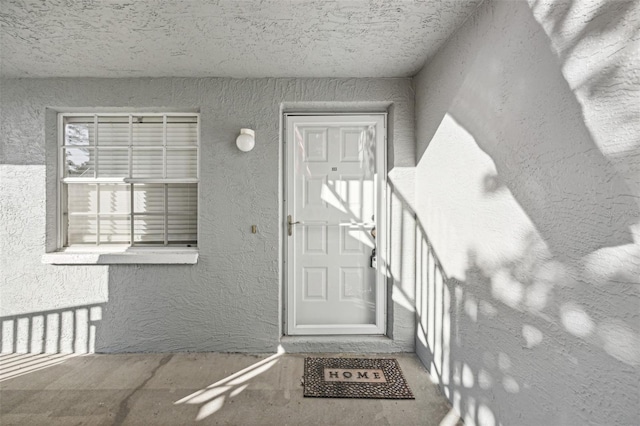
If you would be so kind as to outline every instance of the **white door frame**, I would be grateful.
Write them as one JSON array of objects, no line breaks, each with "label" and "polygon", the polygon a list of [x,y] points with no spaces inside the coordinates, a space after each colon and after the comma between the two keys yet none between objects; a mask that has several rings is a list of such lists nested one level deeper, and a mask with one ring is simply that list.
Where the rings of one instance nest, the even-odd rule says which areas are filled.
[{"label": "white door frame", "polygon": [[[387,262],[389,250],[388,243],[387,196],[387,113],[379,112],[369,113],[365,112],[341,113],[288,112],[283,115],[282,125],[283,129],[283,223],[283,271],[284,283],[282,305],[284,309],[283,322],[283,330],[285,335],[355,335],[359,334],[376,335],[385,335],[387,323]],[[295,325],[295,313],[294,294],[289,284],[295,275],[293,262],[289,261],[293,254],[293,247],[289,242],[287,217],[291,212],[289,202],[293,192],[288,183],[293,162],[294,144],[290,143],[289,117],[307,116],[310,122],[321,122],[326,119],[343,121],[348,124],[350,118],[363,120],[372,119],[381,123],[383,128],[376,130],[383,135],[376,144],[376,169],[377,175],[376,250],[377,260],[376,283],[376,325],[344,325],[333,326],[329,333],[324,326],[303,325]]]}]

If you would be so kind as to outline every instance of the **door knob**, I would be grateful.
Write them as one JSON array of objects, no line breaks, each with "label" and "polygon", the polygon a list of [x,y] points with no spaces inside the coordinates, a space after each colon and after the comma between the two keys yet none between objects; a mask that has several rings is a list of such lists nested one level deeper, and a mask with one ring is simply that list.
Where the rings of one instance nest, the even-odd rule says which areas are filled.
[{"label": "door knob", "polygon": [[288,235],[291,236],[292,236],[293,225],[301,223],[299,221],[293,222],[292,220],[292,216],[290,215],[289,214],[287,218],[288,228]]}]

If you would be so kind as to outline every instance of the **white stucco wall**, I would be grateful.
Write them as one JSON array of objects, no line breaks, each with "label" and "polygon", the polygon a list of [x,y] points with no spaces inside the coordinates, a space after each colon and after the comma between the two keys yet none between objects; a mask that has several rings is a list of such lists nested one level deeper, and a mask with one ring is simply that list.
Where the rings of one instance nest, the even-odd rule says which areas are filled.
[{"label": "white stucco wall", "polygon": [[[0,319],[2,323],[2,351],[125,352],[215,351],[273,352],[281,341],[281,184],[280,121],[282,108],[316,110],[390,111],[389,160],[392,184],[400,188],[413,188],[412,173],[393,173],[414,164],[413,92],[410,79],[275,79],[169,78],[159,79],[1,79],[0,210]],[[55,181],[56,109],[107,107],[168,110],[198,108],[201,114],[201,182],[199,256],[198,265],[53,266],[41,264],[42,253],[55,247]],[[284,344],[287,350],[333,350],[414,351],[414,316],[411,303],[396,303],[398,289],[414,281],[413,246],[409,242],[403,272],[390,279],[389,339],[295,339]],[[256,129],[256,148],[246,155],[234,146],[240,127]],[[394,244],[401,244],[397,213],[392,232]],[[257,224],[258,234],[251,234],[252,225]],[[396,270],[399,258],[390,260]]]},{"label": "white stucco wall", "polygon": [[112,78],[135,77],[300,77],[405,77],[414,75],[422,64],[473,11],[480,0],[445,0],[418,2],[404,0],[364,1],[289,0],[260,2],[231,0],[227,1],[141,0],[131,3],[123,0],[69,2],[48,2],[44,7],[39,0],[5,0],[0,3],[2,23],[0,74],[6,77],[103,77]]},{"label": "white stucco wall", "polygon": [[417,155],[415,198],[418,224],[417,303],[418,319],[417,352],[468,425],[580,425],[585,424],[632,425],[639,420],[640,346],[640,118],[639,41],[640,3],[628,1],[486,1],[415,78]]}]

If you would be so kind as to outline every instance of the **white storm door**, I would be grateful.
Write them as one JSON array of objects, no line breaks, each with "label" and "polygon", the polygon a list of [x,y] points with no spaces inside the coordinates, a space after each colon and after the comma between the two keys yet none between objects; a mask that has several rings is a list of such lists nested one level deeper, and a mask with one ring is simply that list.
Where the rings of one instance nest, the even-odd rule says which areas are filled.
[{"label": "white storm door", "polygon": [[[291,335],[348,334],[384,334],[386,325],[385,317],[384,240],[384,198],[386,169],[385,160],[385,115],[337,115],[333,116],[286,116],[287,184],[285,236],[287,244],[287,333]],[[375,247],[377,264],[372,264],[372,254]],[[371,234],[375,227],[376,238]]]}]

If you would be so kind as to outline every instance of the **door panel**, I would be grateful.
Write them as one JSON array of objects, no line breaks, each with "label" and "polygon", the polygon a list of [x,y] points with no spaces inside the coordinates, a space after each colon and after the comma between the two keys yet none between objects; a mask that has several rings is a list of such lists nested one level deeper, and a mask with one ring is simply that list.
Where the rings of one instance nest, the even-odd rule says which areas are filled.
[{"label": "door panel", "polygon": [[383,268],[372,268],[371,257],[374,247],[381,260],[379,243],[371,232],[375,226],[379,240],[383,226],[378,219],[385,217],[378,202],[384,190],[384,116],[380,115],[362,116],[287,116],[287,214],[295,224],[287,224],[288,300],[287,307],[288,334],[383,334],[385,297]]}]

